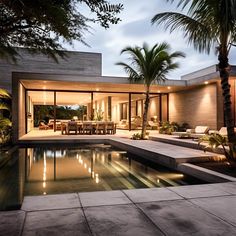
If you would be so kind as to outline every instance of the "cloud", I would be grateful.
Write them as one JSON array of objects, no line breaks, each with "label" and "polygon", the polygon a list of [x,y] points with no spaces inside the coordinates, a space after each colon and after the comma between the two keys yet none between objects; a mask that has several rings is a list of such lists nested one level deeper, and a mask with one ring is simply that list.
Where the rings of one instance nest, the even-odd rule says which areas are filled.
[{"label": "cloud", "polygon": [[[93,29],[90,31],[93,33],[86,33],[85,38],[86,42],[91,46],[90,48],[79,42],[74,42],[74,48],[69,45],[65,45],[66,49],[71,49],[79,51],[98,52],[102,53],[103,59],[102,66],[103,64],[103,75],[118,76],[126,76],[126,75],[122,68],[114,64],[119,61],[126,61],[126,55],[120,55],[120,52],[124,47],[129,46],[141,45],[146,41],[150,46],[165,41],[171,45],[173,51],[181,51],[186,54],[186,58],[178,60],[180,63],[180,68],[170,73],[168,78],[175,79],[180,79],[181,75],[187,74],[217,63],[217,56],[215,56],[213,51],[210,55],[204,54],[200,54],[194,50],[192,46],[188,45],[181,32],[174,31],[171,35],[169,32],[165,32],[163,28],[151,24],[151,18],[157,13],[167,11],[176,10],[174,6],[169,4],[166,1],[160,0],[138,1],[136,0],[112,0],[111,3],[124,3],[124,10],[120,16],[122,20],[119,24],[113,25],[107,30],[101,28],[98,24],[92,25]],[[232,48],[232,51],[230,55],[230,64],[236,64],[236,48]]]}]

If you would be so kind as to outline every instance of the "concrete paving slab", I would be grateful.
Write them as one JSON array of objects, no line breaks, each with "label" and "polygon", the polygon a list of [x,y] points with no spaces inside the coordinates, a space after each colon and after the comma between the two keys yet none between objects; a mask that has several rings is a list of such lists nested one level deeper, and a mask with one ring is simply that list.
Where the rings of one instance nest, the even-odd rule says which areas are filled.
[{"label": "concrete paving slab", "polygon": [[81,206],[79,201],[78,194],[74,193],[70,194],[61,194],[55,195],[35,196],[28,196],[24,197],[23,203],[21,209],[27,211],[43,210],[58,209],[72,208],[76,208]]},{"label": "concrete paving slab", "polygon": [[187,236],[191,235],[208,236],[223,235],[236,235],[236,228],[214,216],[208,213],[196,206],[192,204],[186,200],[177,200],[175,201],[156,202],[137,204],[147,216],[167,235],[173,236]]},{"label": "concrete paving slab", "polygon": [[182,199],[182,197],[175,193],[171,191],[166,188],[150,188],[148,189],[139,189],[127,190],[123,190],[123,191],[134,203],[149,202],[154,201],[158,201],[173,200]]},{"label": "concrete paving slab", "polygon": [[107,235],[126,236],[154,236],[163,235],[161,231],[150,221],[143,215],[141,211],[137,209],[134,205],[118,205],[116,206],[109,206],[93,207],[85,208],[85,214],[87,218],[88,222],[93,234],[99,236],[99,235],[103,236]]},{"label": "concrete paving slab", "polygon": [[214,184],[207,184],[205,185],[198,185],[184,186],[172,187],[168,187],[168,189],[178,194],[183,197],[188,199],[192,198],[205,197],[219,196],[230,195],[230,194],[220,189],[215,187]]},{"label": "concrete paving slab", "polygon": [[[193,199],[190,201],[200,207],[206,211],[211,213],[224,220],[236,226],[236,196],[226,196],[222,197],[217,197]],[[236,231],[235,234],[233,235],[236,235]]]},{"label": "concrete paving slab", "polygon": [[25,212],[23,211],[7,211],[5,212],[0,212],[0,235],[4,236],[8,235],[9,236],[16,236],[21,235],[22,230],[24,222],[25,216]]},{"label": "concrete paving slab", "polygon": [[82,236],[87,236],[91,234],[89,230],[82,211],[80,207],[76,209],[53,210],[47,211],[28,212],[26,218],[25,224],[23,232],[23,236],[43,235],[58,236],[64,235],[69,236],[79,235]]},{"label": "concrete paving slab", "polygon": [[112,205],[127,204],[131,204],[131,202],[125,195],[122,191],[116,190],[114,191],[103,191],[84,193],[79,193],[80,200],[83,207],[93,206]]},{"label": "concrete paving slab", "polygon": [[214,184],[215,187],[221,190],[231,194],[236,195],[236,182],[226,182],[228,183],[224,183]]}]

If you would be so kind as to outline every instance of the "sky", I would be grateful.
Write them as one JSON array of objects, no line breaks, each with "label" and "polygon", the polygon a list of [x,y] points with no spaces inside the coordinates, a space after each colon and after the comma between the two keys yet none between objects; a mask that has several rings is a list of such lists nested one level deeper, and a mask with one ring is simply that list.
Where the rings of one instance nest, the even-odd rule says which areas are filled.
[{"label": "sky", "polygon": [[[128,62],[127,55],[119,55],[122,49],[128,46],[142,46],[144,42],[148,43],[150,47],[157,43],[168,42],[170,45],[173,51],[181,51],[186,54],[186,58],[181,58],[177,60],[181,66],[177,70],[173,71],[168,74],[168,79],[180,79],[181,76],[195,71],[212,65],[217,64],[217,57],[214,53],[214,49],[210,55],[205,54],[201,54],[193,49],[193,47],[186,42],[181,31],[174,31],[171,34],[162,27],[151,24],[151,19],[155,14],[166,11],[176,11],[175,5],[169,3],[164,0],[147,0],[143,1],[139,0],[110,0],[109,3],[121,3],[124,5],[124,9],[119,16],[122,21],[116,25],[112,25],[109,29],[105,29],[97,24],[92,24],[90,32],[85,34],[84,38],[89,47],[79,42],[74,42],[74,46],[65,45],[66,49],[70,50],[102,53],[102,76],[127,76],[122,67],[115,65],[118,61]],[[232,48],[230,56],[230,64],[236,64],[236,48]]]}]

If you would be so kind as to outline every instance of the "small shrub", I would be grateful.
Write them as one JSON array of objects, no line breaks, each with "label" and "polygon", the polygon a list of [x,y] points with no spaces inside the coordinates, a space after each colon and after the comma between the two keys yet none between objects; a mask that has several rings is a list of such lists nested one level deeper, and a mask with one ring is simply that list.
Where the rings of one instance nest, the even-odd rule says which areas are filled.
[{"label": "small shrub", "polygon": [[147,131],[146,133],[146,137],[143,139],[142,138],[141,133],[134,133],[131,138],[131,139],[135,140],[144,140],[148,139],[148,137],[149,133]]},{"label": "small shrub", "polygon": [[173,131],[174,132],[177,131],[179,126],[176,122],[169,123],[168,121],[166,122],[162,122],[160,127],[159,129],[159,133],[162,134],[166,134],[171,135]]}]

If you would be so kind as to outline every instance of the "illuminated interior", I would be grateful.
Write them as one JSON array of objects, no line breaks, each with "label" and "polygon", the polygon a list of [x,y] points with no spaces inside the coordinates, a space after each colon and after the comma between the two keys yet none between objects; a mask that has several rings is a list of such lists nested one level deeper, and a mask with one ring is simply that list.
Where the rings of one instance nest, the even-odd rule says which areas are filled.
[{"label": "illuminated interior", "polygon": [[[117,124],[117,128],[134,130],[141,128],[142,119],[144,108],[145,94],[141,93],[111,92],[94,91],[90,92],[59,91],[37,90],[29,89],[26,93],[27,108],[26,112],[27,116],[27,133],[38,127],[39,122],[42,121],[46,124],[56,121],[59,122],[67,122],[73,119],[81,121],[95,120],[98,121],[113,121]],[[150,96],[150,104],[148,114],[148,121],[151,121],[155,123],[168,120],[168,94],[152,93]]]}]

